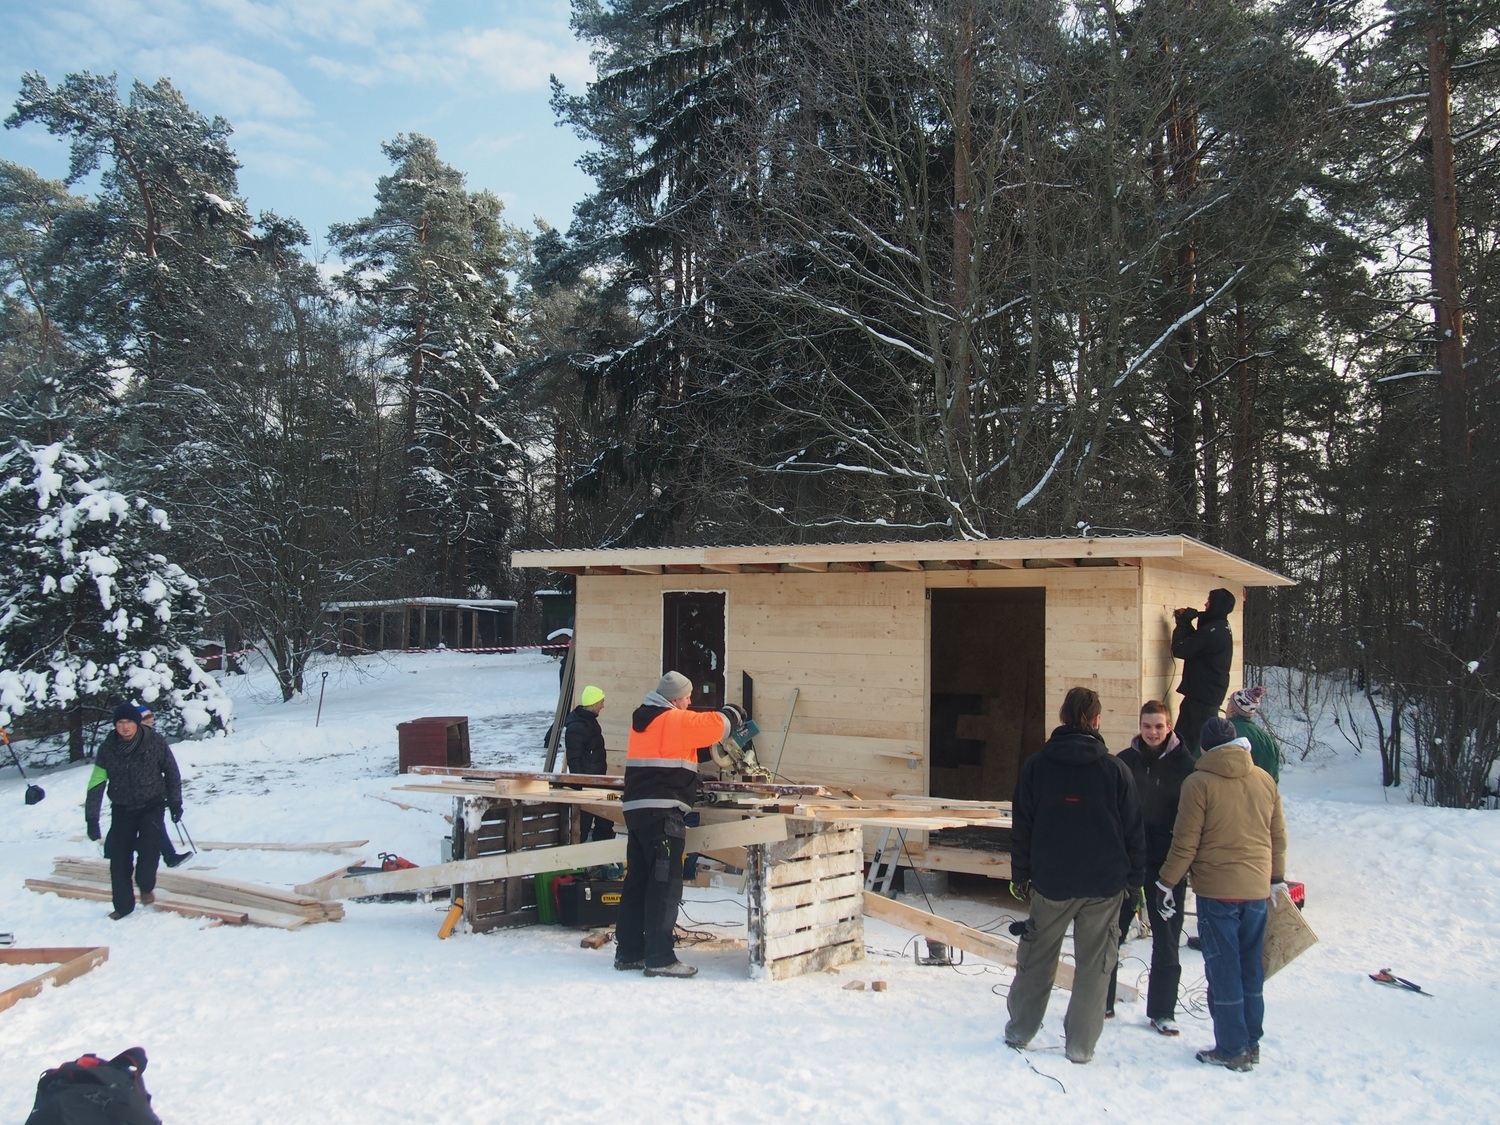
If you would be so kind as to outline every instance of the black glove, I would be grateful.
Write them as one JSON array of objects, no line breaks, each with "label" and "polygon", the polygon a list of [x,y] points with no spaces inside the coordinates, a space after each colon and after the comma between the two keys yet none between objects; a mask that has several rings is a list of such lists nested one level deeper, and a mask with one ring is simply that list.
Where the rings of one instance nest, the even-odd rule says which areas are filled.
[{"label": "black glove", "polygon": [[731,725],[731,731],[737,730],[745,724],[748,717],[743,709],[736,705],[730,704],[725,704],[718,710],[727,718]]},{"label": "black glove", "polygon": [[92,841],[99,841],[102,837],[99,823],[96,821],[88,821],[86,827],[88,839]]},{"label": "black glove", "polygon": [[1199,615],[1199,611],[1191,608],[1182,607],[1175,610],[1174,615],[1175,619],[1179,621],[1192,621]]},{"label": "black glove", "polygon": [[173,823],[177,823],[181,821],[183,813],[183,810],[181,806],[177,806],[170,809],[170,816]]}]

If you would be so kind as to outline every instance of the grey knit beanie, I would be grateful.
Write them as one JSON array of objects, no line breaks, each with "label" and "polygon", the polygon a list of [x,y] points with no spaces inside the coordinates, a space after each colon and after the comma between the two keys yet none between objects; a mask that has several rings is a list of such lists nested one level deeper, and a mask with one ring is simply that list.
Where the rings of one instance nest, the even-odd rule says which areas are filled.
[{"label": "grey knit beanie", "polygon": [[655,691],[664,698],[673,702],[691,694],[693,689],[691,681],[684,675],[676,671],[668,671],[662,676],[657,685]]}]

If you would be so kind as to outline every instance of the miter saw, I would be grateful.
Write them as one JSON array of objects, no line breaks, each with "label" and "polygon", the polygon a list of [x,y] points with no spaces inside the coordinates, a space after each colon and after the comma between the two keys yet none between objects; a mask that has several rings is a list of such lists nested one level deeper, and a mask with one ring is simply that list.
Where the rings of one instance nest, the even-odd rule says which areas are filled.
[{"label": "miter saw", "polygon": [[710,758],[718,768],[738,780],[749,781],[770,782],[773,777],[772,771],[759,763],[753,743],[753,738],[761,732],[754,720],[746,719],[741,725],[733,730],[722,740],[709,747]]}]

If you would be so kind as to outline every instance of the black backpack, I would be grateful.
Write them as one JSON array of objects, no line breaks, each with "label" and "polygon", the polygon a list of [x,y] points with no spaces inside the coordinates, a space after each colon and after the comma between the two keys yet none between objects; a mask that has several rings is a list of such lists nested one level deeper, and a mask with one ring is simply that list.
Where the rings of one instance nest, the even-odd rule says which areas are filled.
[{"label": "black backpack", "polygon": [[39,1080],[32,1112],[24,1125],[163,1125],[150,1107],[150,1096],[143,1083],[142,1075],[148,1061],[143,1048],[133,1047],[107,1061],[91,1053],[44,1071]]}]

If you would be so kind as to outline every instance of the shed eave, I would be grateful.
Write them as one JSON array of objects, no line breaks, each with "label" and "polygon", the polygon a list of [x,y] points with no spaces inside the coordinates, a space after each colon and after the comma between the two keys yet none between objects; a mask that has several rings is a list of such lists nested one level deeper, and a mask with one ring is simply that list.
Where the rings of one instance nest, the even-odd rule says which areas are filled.
[{"label": "shed eave", "polygon": [[760,546],[633,548],[517,551],[512,558],[512,566],[576,574],[634,575],[671,573],[801,572],[828,570],[857,571],[868,568],[914,570],[983,566],[1110,565],[1140,566],[1153,559],[1172,560],[1189,569],[1243,586],[1290,586],[1296,582],[1266,568],[1184,535],[1162,536],[1014,539]]}]

